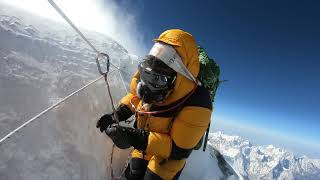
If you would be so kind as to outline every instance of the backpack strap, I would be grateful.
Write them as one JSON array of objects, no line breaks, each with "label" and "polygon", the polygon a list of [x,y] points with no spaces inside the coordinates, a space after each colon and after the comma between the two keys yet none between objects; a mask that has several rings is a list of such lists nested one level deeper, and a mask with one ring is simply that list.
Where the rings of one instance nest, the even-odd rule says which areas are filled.
[{"label": "backpack strap", "polygon": [[[173,112],[171,120],[168,126],[168,131],[170,131],[172,127],[174,121],[183,108],[187,106],[196,106],[205,108],[212,109],[212,104],[208,90],[204,87],[202,86],[198,86],[194,93],[180,106]],[[204,143],[203,150],[204,152],[206,147],[209,133],[210,123],[209,124],[205,133],[201,139],[195,147],[194,150],[197,150],[201,148],[203,140],[205,141]]]},{"label": "backpack strap", "polygon": [[205,152],[208,140],[208,138],[210,127],[211,122],[210,122],[207,128],[205,135],[204,134],[205,139],[203,149],[204,153]]},{"label": "backpack strap", "polygon": [[169,133],[171,129],[174,121],[177,116],[180,112],[185,106],[185,104],[184,102],[181,106],[177,107],[177,108],[173,114],[167,129],[168,131]]}]

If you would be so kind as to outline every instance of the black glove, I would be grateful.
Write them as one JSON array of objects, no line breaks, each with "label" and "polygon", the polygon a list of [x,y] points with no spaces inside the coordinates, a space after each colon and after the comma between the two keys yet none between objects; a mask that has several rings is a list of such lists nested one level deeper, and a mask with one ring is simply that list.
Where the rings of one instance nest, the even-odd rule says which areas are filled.
[{"label": "black glove", "polygon": [[107,128],[108,127],[115,123],[115,122],[112,117],[114,115],[110,114],[106,114],[102,116],[98,121],[96,125],[97,128],[100,128],[101,133],[102,132],[106,130]]},{"label": "black glove", "polygon": [[[101,133],[102,132],[106,130],[107,128],[108,127],[115,123],[115,119],[114,121],[112,117],[114,115],[112,114],[105,114],[99,119],[96,125],[97,128],[100,128]],[[119,121],[124,121],[131,117],[133,114],[131,110],[126,105],[122,104],[115,110],[116,115],[117,114]]]},{"label": "black glove", "polygon": [[115,126],[108,127],[105,132],[113,141],[116,146],[121,149],[126,149],[132,146],[136,149],[143,151],[146,150],[147,144],[148,144],[148,140],[149,132],[141,129],[136,129],[128,127],[118,126],[120,125],[113,125]]}]

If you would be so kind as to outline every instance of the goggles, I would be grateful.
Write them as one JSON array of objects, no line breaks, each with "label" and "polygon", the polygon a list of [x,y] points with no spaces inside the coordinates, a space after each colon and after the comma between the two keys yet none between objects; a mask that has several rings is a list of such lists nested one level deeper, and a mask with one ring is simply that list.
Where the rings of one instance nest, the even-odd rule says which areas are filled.
[{"label": "goggles", "polygon": [[147,85],[150,89],[150,90],[154,92],[158,91],[167,90],[171,88],[173,83],[174,83],[176,76],[170,76],[157,73],[153,71],[152,70],[151,68],[147,67],[143,67],[143,63],[140,63],[138,67],[139,72],[140,74],[140,78],[143,84]]}]

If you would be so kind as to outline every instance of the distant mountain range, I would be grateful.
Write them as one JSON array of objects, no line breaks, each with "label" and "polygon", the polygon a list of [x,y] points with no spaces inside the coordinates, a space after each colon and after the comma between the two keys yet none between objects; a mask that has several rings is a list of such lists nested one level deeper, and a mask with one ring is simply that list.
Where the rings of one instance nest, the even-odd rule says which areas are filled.
[{"label": "distant mountain range", "polygon": [[292,152],[287,151],[283,149],[277,148],[272,145],[262,146],[257,146],[253,145],[247,140],[245,140],[238,136],[232,136],[224,134],[221,132],[210,133],[209,140],[209,146],[217,149],[236,170],[236,171],[242,175],[244,179],[264,179],[287,180],[320,180],[320,159],[311,159],[305,156],[299,157],[295,156]]}]

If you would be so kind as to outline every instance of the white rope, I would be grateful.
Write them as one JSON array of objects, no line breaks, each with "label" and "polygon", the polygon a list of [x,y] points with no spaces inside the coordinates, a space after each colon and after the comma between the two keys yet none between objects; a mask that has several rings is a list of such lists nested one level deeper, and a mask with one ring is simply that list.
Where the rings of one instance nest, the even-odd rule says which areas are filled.
[{"label": "white rope", "polygon": [[122,80],[122,84],[124,87],[127,95],[129,92],[126,85],[125,84],[123,77],[120,71],[118,71],[118,72],[120,76],[121,82]]},{"label": "white rope", "polygon": [[99,53],[99,52],[88,40],[79,30],[74,24],[65,14],[56,4],[53,0],[48,0],[48,1],[57,12],[65,19],[68,23],[82,38],[98,55]]},{"label": "white rope", "polygon": [[14,134],[24,127],[31,123],[32,122],[45,114],[54,108],[58,106],[62,103],[64,102],[76,94],[85,89],[89,86],[101,79],[104,77],[102,76],[101,76],[90,82],[84,86],[70,94],[61,100],[49,107],[27,121],[17,128],[9,133],[0,140],[0,145],[7,139],[11,137]]},{"label": "white rope", "polygon": [[[94,51],[98,54],[100,54],[100,53],[93,45],[83,34],[75,25],[66,15],[57,5],[53,0],[48,0],[48,1],[57,12],[64,18],[67,22],[81,37],[93,50]],[[110,63],[111,65],[120,71],[121,71],[120,68],[111,63]]]}]

